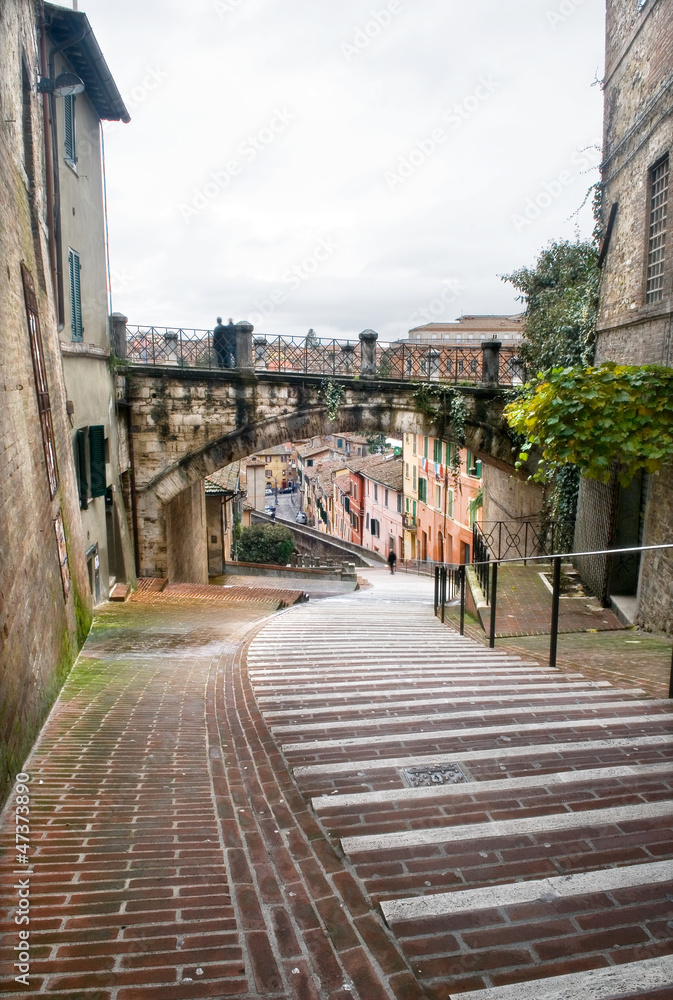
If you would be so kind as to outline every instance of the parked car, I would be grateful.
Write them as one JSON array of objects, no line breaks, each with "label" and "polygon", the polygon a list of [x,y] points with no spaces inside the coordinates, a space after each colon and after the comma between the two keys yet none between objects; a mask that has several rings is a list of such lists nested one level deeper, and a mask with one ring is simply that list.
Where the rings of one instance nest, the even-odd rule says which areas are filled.
[{"label": "parked car", "polygon": [[290,494],[294,492],[294,488],[290,485],[280,490],[279,492],[283,494]]},{"label": "parked car", "polygon": [[297,514],[295,519],[297,523],[302,524],[307,524],[307,515],[303,511],[297,512]]},{"label": "parked car", "polygon": [[269,487],[268,486],[265,490],[265,496],[272,496],[273,494],[273,489]]},{"label": "parked car", "polygon": [[265,513],[270,514],[274,513],[275,509],[275,507],[271,505],[267,505],[266,507],[265,505]]}]

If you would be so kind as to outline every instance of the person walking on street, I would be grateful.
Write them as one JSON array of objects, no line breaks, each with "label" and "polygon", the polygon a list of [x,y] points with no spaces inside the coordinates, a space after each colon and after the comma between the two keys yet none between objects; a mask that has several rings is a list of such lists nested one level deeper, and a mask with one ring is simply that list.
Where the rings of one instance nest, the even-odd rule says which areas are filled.
[{"label": "person walking on street", "polygon": [[395,574],[396,556],[395,550],[391,549],[388,555],[388,561],[390,569],[391,574]]}]

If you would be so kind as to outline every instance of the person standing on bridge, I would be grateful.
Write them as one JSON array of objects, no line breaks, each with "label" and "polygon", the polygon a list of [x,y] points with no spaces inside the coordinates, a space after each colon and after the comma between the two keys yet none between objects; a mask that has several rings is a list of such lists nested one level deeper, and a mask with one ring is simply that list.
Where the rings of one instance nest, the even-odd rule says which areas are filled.
[{"label": "person standing on bridge", "polygon": [[218,316],[216,325],[213,331],[213,346],[215,353],[218,367],[223,368],[231,369],[236,367],[236,330],[233,319],[229,319],[229,324],[225,327],[222,323],[222,318]]}]

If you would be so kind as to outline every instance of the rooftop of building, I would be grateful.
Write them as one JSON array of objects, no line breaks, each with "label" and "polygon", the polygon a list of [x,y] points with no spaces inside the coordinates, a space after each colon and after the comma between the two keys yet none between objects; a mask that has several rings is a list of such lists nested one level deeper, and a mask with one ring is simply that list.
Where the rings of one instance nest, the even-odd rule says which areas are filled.
[{"label": "rooftop of building", "polygon": [[85,85],[85,91],[99,119],[127,122],[131,120],[120,93],[110,71],[85,13],[50,3],[44,3],[45,25],[50,36],[64,52],[64,56]]},{"label": "rooftop of building", "polygon": [[220,494],[224,492],[232,494],[236,492],[240,482],[241,461],[237,461],[213,473],[205,478],[205,490],[206,494]]},{"label": "rooftop of building", "polygon": [[403,460],[392,454],[383,455],[379,454],[347,461],[347,466],[350,471],[356,472],[386,487],[400,492],[403,487]]},{"label": "rooftop of building", "polygon": [[409,331],[408,339],[417,341],[436,340],[462,342],[466,340],[485,340],[497,335],[505,339],[521,339],[523,335],[523,313],[513,315],[465,315],[452,322],[433,322],[413,328]]}]

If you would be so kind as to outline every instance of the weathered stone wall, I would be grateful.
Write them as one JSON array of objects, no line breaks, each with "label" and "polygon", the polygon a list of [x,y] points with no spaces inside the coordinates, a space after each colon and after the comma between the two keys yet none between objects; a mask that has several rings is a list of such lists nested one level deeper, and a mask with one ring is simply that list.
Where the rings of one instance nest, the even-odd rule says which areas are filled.
[{"label": "weathered stone wall", "polygon": [[[10,782],[23,763],[86,634],[90,621],[90,601],[65,399],[65,392],[51,281],[47,240],[42,100],[34,94],[38,73],[35,5],[27,0],[6,0],[0,6],[0,801],[5,797]],[[20,267],[22,259],[33,274],[38,299],[60,484],[53,501],[50,496],[37,402]],[[60,509],[67,538],[72,589],[64,600],[54,522]],[[22,54],[26,61],[31,89],[29,113],[22,119]]]},{"label": "weathered stone wall", "polygon": [[[673,549],[643,553],[640,577],[638,622],[646,627],[658,629],[673,635]],[[669,465],[656,474],[649,477],[649,492],[645,525],[645,536],[648,545],[665,544],[673,541],[673,467]]]},{"label": "weathered stone wall", "polygon": [[[410,431],[444,436],[450,432],[416,411],[412,384],[389,381],[342,379],[346,397],[334,421],[329,421],[319,392],[323,378],[290,374],[201,371],[185,369],[134,367],[127,378],[128,399],[132,409],[132,427],[137,489],[141,575],[167,575],[169,557],[164,508],[175,496],[220,468],[285,441],[336,432],[380,433],[398,437]],[[517,454],[502,417],[503,401],[497,389],[465,388],[468,416],[466,425],[467,445],[478,457],[511,471]]]},{"label": "weathered stone wall", "polygon": [[166,530],[168,561],[168,577],[172,581],[204,584],[208,582],[208,558],[206,524],[205,494],[201,483],[197,483],[181,493],[166,505]]},{"label": "weathered stone wall", "polygon": [[[673,21],[670,0],[650,0],[639,10],[635,0],[607,0],[603,192],[603,223],[605,228],[613,204],[618,203],[616,222],[603,268],[596,352],[596,360],[629,364],[673,364],[673,244],[670,240],[672,187],[669,193],[669,228],[662,300],[646,303],[646,276],[652,167],[673,148]],[[641,562],[638,621],[649,627],[671,629],[671,603],[673,591],[673,558],[646,555]],[[588,481],[582,484],[578,517],[577,548],[596,548],[614,544],[605,512],[609,506],[607,488]],[[673,510],[662,484],[671,482],[670,468],[652,480],[647,502],[643,544],[673,540]],[[593,560],[590,568],[582,568],[594,590],[605,571],[600,560]]]},{"label": "weathered stone wall", "polygon": [[542,487],[538,484],[530,483],[513,472],[508,473],[496,467],[486,464],[482,466],[483,506],[483,522],[515,520],[524,520],[535,517],[541,512],[544,500]]}]

